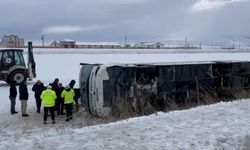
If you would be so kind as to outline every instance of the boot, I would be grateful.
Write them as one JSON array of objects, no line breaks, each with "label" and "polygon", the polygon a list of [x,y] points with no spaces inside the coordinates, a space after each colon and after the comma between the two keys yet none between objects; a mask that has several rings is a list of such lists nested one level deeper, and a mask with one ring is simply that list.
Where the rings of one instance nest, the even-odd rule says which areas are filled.
[{"label": "boot", "polygon": [[11,115],[18,113],[17,111],[14,111],[10,113],[13,114]]},{"label": "boot", "polygon": [[27,114],[23,114],[22,117],[29,117],[29,115]]}]

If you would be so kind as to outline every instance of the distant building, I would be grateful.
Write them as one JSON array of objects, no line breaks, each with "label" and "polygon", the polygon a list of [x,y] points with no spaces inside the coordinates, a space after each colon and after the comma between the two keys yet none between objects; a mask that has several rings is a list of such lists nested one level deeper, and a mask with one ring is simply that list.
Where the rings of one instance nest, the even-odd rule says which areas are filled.
[{"label": "distant building", "polygon": [[121,48],[122,46],[122,45],[116,42],[76,42],[77,49],[78,48]]},{"label": "distant building", "polygon": [[60,42],[55,40],[55,41],[52,42],[50,46],[52,47],[59,48],[60,46]]},{"label": "distant building", "polygon": [[141,42],[134,45],[135,48],[144,48],[157,49],[164,48],[164,44],[159,42]]},{"label": "distant building", "polygon": [[76,46],[76,42],[73,40],[67,39],[63,39],[65,40],[59,41],[59,43],[60,47],[67,48],[75,48]]},{"label": "distant building", "polygon": [[17,37],[19,36],[13,35],[4,35],[4,37],[2,39],[1,46],[3,47],[16,48],[20,47],[24,47],[24,39],[22,38]]},{"label": "distant building", "polygon": [[78,42],[71,40],[65,39],[67,40],[57,41],[58,40],[53,41],[50,45],[51,47],[60,48],[120,48],[124,46],[116,42]]}]

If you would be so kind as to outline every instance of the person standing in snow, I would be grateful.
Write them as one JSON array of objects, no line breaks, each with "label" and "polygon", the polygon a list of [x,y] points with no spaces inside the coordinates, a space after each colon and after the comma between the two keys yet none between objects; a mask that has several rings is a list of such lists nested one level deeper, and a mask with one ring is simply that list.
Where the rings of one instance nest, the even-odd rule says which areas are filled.
[{"label": "person standing in snow", "polygon": [[78,101],[80,97],[80,89],[78,88],[74,88],[75,95],[74,99],[76,106],[76,111],[80,110],[79,109],[79,106]]},{"label": "person standing in snow", "polygon": [[48,111],[50,111],[51,116],[52,120],[52,123],[55,124],[55,112],[54,114],[55,106],[55,101],[57,97],[55,91],[53,91],[51,86],[49,85],[48,85],[46,90],[43,91],[40,97],[42,100],[44,104],[44,116],[43,118],[44,124],[47,124]]},{"label": "person standing in snow", "polygon": [[50,86],[52,86],[52,90],[54,90],[55,91],[58,86],[59,80],[60,79],[56,78],[55,79],[51,84],[50,82]]},{"label": "person standing in snow", "polygon": [[69,85],[66,85],[64,90],[63,91],[61,95],[62,98],[64,98],[64,104],[66,111],[66,117],[67,117],[65,121],[69,122],[72,118],[73,120],[73,112],[72,114],[73,106],[74,98],[75,94],[73,89],[71,89]]},{"label": "person standing in snow", "polygon": [[16,84],[15,86],[16,82],[15,81],[11,81],[13,82],[10,82],[9,97],[9,98],[11,102],[10,110],[11,114],[15,114],[18,113],[15,109],[16,99],[17,93]]},{"label": "person standing in snow", "polygon": [[76,82],[75,80],[71,80],[69,84],[70,88],[72,88],[73,89]]},{"label": "person standing in snow", "polygon": [[76,111],[80,110],[79,109],[78,99],[80,98],[80,89],[78,88],[79,89],[75,88],[74,87],[74,86],[76,82],[75,80],[71,80],[69,84],[70,88],[74,90],[75,94],[74,99],[76,107]]},{"label": "person standing in snow", "polygon": [[43,84],[40,80],[36,80],[38,81],[33,85],[32,90],[34,93],[35,91],[35,96],[34,94],[36,101],[37,111],[35,112],[40,113],[41,107],[41,103],[42,101],[40,97],[42,92],[45,88]]},{"label": "person standing in snow", "polygon": [[28,99],[29,96],[26,82],[22,82],[19,86],[19,98],[21,101],[21,107],[22,113],[22,117],[27,117],[29,116],[26,111],[27,107],[27,103]]},{"label": "person standing in snow", "polygon": [[64,89],[63,85],[61,84],[63,83],[58,83],[58,86],[55,90],[57,96],[56,103],[56,108],[58,116],[59,114],[64,115],[64,100],[61,96],[62,92]]}]

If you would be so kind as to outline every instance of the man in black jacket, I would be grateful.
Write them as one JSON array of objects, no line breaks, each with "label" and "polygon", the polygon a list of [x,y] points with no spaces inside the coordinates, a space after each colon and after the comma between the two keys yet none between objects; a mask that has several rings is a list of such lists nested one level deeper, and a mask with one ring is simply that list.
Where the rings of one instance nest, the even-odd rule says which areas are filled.
[{"label": "man in black jacket", "polygon": [[11,102],[10,110],[11,114],[14,114],[19,113],[15,110],[16,98],[17,94],[16,83],[17,82],[14,81],[10,82],[9,97],[9,98]]},{"label": "man in black jacket", "polygon": [[76,82],[75,80],[71,80],[69,84],[70,88],[72,88],[73,89]]},{"label": "man in black jacket", "polygon": [[61,84],[63,83],[58,83],[58,86],[55,90],[57,96],[56,103],[56,109],[58,116],[59,114],[64,115],[64,100],[61,96],[62,92],[64,89],[63,85]]},{"label": "man in black jacket", "polygon": [[22,115],[23,117],[27,117],[29,116],[26,111],[27,107],[27,101],[29,96],[26,82],[22,82],[19,87],[19,98],[21,101],[21,105]]},{"label": "man in black jacket", "polygon": [[54,78],[56,79],[51,83],[48,85],[52,86],[52,90],[53,90],[56,91],[54,90],[58,87],[59,79],[58,78]]},{"label": "man in black jacket", "polygon": [[41,104],[42,100],[41,100],[40,96],[43,90],[45,90],[45,87],[43,83],[39,80],[33,85],[32,90],[34,93],[35,91],[35,96],[37,109],[37,113],[40,113],[41,108]]},{"label": "man in black jacket", "polygon": [[80,89],[78,88],[74,88],[76,81],[75,80],[71,80],[69,84],[70,88],[74,90],[75,94],[74,98],[76,109],[77,112],[79,109],[79,105],[78,100],[80,97]]}]

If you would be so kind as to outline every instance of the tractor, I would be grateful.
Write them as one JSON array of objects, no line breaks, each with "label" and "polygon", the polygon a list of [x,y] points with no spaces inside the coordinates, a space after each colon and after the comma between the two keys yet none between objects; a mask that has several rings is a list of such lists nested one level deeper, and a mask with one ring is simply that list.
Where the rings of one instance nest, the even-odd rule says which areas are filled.
[{"label": "tractor", "polygon": [[28,59],[27,68],[26,65],[23,55],[24,50],[22,49],[9,49],[11,48],[5,49],[0,49],[0,80],[7,81],[5,82],[10,83],[14,81],[18,84],[19,84],[27,80],[27,78],[31,79],[36,77],[35,68],[35,63],[33,55],[32,44],[30,41],[28,44]]}]

